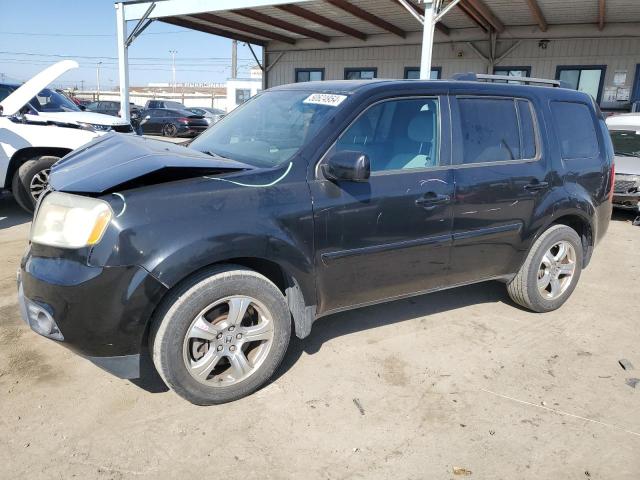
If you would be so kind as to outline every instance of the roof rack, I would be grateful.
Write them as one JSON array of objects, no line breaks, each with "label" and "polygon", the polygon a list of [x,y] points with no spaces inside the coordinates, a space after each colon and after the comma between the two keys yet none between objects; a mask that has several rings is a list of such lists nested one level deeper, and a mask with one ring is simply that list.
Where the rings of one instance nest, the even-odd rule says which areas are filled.
[{"label": "roof rack", "polygon": [[500,81],[510,81],[508,82],[516,81],[525,84],[539,84],[549,86],[565,88],[570,88],[569,84],[566,81],[528,77],[516,77],[504,75],[477,74],[475,73],[461,73],[452,75],[452,80],[465,81],[485,81],[489,82]]}]

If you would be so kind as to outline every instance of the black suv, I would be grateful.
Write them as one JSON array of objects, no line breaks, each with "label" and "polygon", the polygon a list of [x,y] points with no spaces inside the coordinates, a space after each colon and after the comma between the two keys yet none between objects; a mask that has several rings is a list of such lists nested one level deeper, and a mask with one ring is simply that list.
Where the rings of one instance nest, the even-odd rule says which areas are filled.
[{"label": "black suv", "polygon": [[52,168],[49,191],[40,201],[19,275],[19,294],[24,318],[36,332],[60,342],[122,378],[138,377],[141,357],[148,347],[157,371],[173,390],[195,404],[212,404],[233,400],[253,392],[269,379],[285,355],[292,329],[300,339],[309,335],[313,321],[330,313],[462,285],[492,280],[503,281],[515,303],[539,313],[559,308],[571,294],[610,220],[614,153],[603,118],[590,96],[569,89],[475,81],[375,81],[306,82],[269,89],[242,105],[185,148],[138,137],[107,135],[68,155]]}]

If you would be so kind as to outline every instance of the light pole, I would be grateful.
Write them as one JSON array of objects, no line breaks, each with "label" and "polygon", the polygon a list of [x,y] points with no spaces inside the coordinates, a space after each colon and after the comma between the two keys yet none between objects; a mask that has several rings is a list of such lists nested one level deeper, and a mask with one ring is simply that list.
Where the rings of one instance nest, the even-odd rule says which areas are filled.
[{"label": "light pole", "polygon": [[169,53],[171,54],[172,58],[172,77],[173,93],[175,93],[176,89],[176,79],[175,60],[175,56],[178,52],[175,50],[170,50]]},{"label": "light pole", "polygon": [[101,61],[96,63],[96,71],[97,91],[97,99],[95,100],[99,100],[100,92],[100,66],[102,63]]}]

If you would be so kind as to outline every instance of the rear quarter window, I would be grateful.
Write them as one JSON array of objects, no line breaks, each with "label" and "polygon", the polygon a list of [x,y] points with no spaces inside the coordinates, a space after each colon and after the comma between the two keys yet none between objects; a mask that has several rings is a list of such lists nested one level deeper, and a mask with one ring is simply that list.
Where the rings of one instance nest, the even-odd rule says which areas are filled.
[{"label": "rear quarter window", "polygon": [[593,158],[598,155],[599,151],[597,136],[590,108],[586,104],[575,102],[551,101],[551,108],[554,124],[563,159]]}]

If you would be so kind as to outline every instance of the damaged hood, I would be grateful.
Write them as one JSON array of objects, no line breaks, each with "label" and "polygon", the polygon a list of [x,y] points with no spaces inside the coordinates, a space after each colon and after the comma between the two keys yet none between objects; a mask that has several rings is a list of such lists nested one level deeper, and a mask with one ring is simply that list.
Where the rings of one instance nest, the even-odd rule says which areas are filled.
[{"label": "damaged hood", "polygon": [[54,190],[83,193],[103,193],[121,186],[139,186],[204,175],[213,175],[254,168],[249,165],[232,160],[216,157],[167,142],[148,139],[142,137],[110,133],[96,139],[66,156],[52,167],[49,182]]},{"label": "damaged hood", "polygon": [[8,116],[14,115],[36,95],[64,73],[79,66],[77,62],[72,60],[63,60],[47,68],[36,75],[22,85],[4,99],[0,104],[3,110],[3,115]]}]

